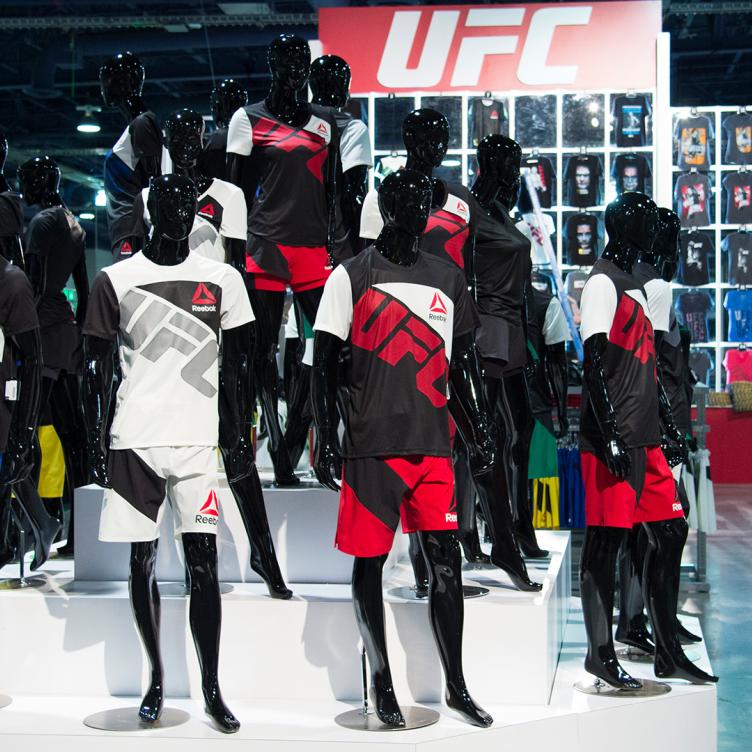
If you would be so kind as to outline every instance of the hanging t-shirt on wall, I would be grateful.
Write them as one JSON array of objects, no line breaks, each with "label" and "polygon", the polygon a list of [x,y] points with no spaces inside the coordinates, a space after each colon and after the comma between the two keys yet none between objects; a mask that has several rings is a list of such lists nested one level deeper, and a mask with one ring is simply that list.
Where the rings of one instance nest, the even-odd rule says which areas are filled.
[{"label": "hanging t-shirt on wall", "polygon": [[612,171],[612,177],[615,182],[617,194],[632,191],[637,191],[650,194],[652,173],[649,163],[645,156],[640,154],[629,153],[617,155],[613,162]]},{"label": "hanging t-shirt on wall", "polygon": [[[532,174],[535,188],[541,208],[550,208],[555,201],[556,181],[556,176],[551,162],[549,158],[541,155],[527,157],[523,159],[521,167],[529,169]],[[526,193],[526,184],[523,180],[522,191]]]},{"label": "hanging t-shirt on wall", "polygon": [[732,164],[749,164],[752,160],[752,114],[744,112],[728,116],[723,120],[722,126],[726,133],[727,141],[724,162]]},{"label": "hanging t-shirt on wall", "polygon": [[585,208],[598,205],[600,200],[600,178],[603,172],[599,157],[591,154],[580,154],[569,157],[565,170],[565,176],[567,199],[568,205]]},{"label": "hanging t-shirt on wall", "polygon": [[615,119],[615,131],[616,145],[620,147],[641,146],[646,145],[646,119],[651,113],[651,107],[645,95],[625,95],[616,97],[613,101],[612,114]]},{"label": "hanging t-shirt on wall", "polygon": [[733,349],[726,352],[723,363],[727,373],[727,383],[732,383],[740,381],[745,381],[752,382],[752,352],[745,350]]},{"label": "hanging t-shirt on wall", "polygon": [[675,194],[676,211],[680,218],[683,227],[698,227],[710,225],[710,210],[711,182],[707,175],[695,172],[680,175],[675,186]]},{"label": "hanging t-shirt on wall", "polygon": [[598,243],[599,239],[597,218],[593,215],[584,213],[579,213],[569,217],[566,222],[565,230],[567,257],[567,262],[572,265],[589,266],[594,264],[599,252]]},{"label": "hanging t-shirt on wall", "polygon": [[709,283],[709,256],[714,250],[713,244],[709,236],[703,232],[682,232],[680,236],[680,251],[678,275],[677,281],[681,284],[691,286],[697,286]]},{"label": "hanging t-shirt on wall", "polygon": [[472,135],[473,145],[477,146],[481,139],[487,135],[499,134],[503,132],[503,126],[506,120],[504,106],[502,102],[494,99],[482,98],[472,100],[471,107],[472,129]]},{"label": "hanging t-shirt on wall", "polygon": [[710,118],[704,115],[697,116],[680,119],[676,123],[674,137],[678,145],[678,166],[682,169],[689,169],[693,167],[702,170],[709,169],[710,155],[709,145],[714,136],[713,128]]},{"label": "hanging t-shirt on wall", "polygon": [[729,290],[724,299],[724,306],[728,312],[729,324],[728,341],[739,342],[752,342],[752,290]]},{"label": "hanging t-shirt on wall", "polygon": [[731,224],[742,224],[752,222],[752,172],[740,171],[740,172],[727,174],[723,179],[723,185],[726,190],[726,211],[725,222]]},{"label": "hanging t-shirt on wall", "polygon": [[752,285],[752,234],[745,232],[735,232],[726,236],[722,243],[722,250],[728,254],[728,283],[734,285]]},{"label": "hanging t-shirt on wall", "polygon": [[713,301],[707,293],[699,291],[683,293],[679,296],[675,305],[681,320],[690,332],[692,342],[700,343],[709,342],[708,321],[708,313],[713,309]]},{"label": "hanging t-shirt on wall", "polygon": [[689,355],[689,366],[701,383],[708,385],[712,373],[713,363],[710,357],[706,351],[702,349],[692,349]]}]

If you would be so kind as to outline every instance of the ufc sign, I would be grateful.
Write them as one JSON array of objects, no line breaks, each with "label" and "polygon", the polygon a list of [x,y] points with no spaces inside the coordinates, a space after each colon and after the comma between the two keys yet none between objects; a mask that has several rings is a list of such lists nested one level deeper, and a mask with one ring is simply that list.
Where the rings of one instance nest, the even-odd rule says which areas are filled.
[{"label": "ufc sign", "polygon": [[458,6],[403,8],[338,8],[320,10],[319,29],[324,51],[345,57],[353,71],[352,91],[360,93],[392,91],[515,90],[550,88],[574,89],[607,88],[653,88],[656,78],[656,39],[661,27],[661,4],[651,1],[630,2],[537,4],[513,6]]}]

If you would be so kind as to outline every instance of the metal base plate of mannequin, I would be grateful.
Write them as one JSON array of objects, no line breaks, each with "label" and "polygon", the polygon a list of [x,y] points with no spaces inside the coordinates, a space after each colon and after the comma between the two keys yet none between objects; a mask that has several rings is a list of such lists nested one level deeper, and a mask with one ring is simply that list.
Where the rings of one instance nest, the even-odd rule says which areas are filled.
[{"label": "metal base plate of mannequin", "polygon": [[[159,593],[161,597],[172,598],[188,597],[190,594],[190,587],[187,583],[173,582],[158,582]],[[234,588],[230,583],[219,583],[220,594],[227,594],[233,592]]]},{"label": "metal base plate of mannequin", "polygon": [[0,694],[0,709],[4,708],[8,706],[13,702],[12,698],[6,695]]},{"label": "metal base plate of mannequin", "polygon": [[639,678],[639,680],[642,684],[642,688],[635,690],[626,690],[613,687],[599,679],[594,677],[589,677],[573,684],[575,689],[585,694],[619,698],[634,697],[651,697],[663,695],[671,691],[671,686],[665,683],[656,681]]},{"label": "metal base plate of mannequin", "polygon": [[[428,600],[428,595],[418,595],[415,586],[400,586],[388,590],[387,595],[394,597],[398,597],[406,600],[419,601]],[[464,599],[477,598],[485,596],[489,593],[489,589],[481,586],[471,585],[463,585],[463,593]]]},{"label": "metal base plate of mannequin", "polygon": [[[617,659],[635,663],[652,664],[654,660],[654,656],[638,649],[633,647],[625,647],[616,650]],[[685,651],[686,656],[690,661],[695,662],[700,659],[699,654]]]},{"label": "metal base plate of mannequin", "polygon": [[158,720],[153,723],[145,723],[139,716],[139,707],[133,706],[131,707],[117,708],[98,712],[84,718],[83,724],[88,727],[100,730],[119,732],[129,732],[171,728],[184,724],[190,719],[190,714],[185,711],[169,707],[164,708]]},{"label": "metal base plate of mannequin", "polygon": [[5,590],[16,590],[28,588],[40,588],[46,585],[48,581],[47,578],[40,576],[33,576],[27,577],[25,573],[25,564],[24,553],[26,550],[26,531],[21,519],[12,512],[18,531],[19,540],[18,549],[19,553],[18,557],[19,573],[18,577],[0,581],[0,591]]}]

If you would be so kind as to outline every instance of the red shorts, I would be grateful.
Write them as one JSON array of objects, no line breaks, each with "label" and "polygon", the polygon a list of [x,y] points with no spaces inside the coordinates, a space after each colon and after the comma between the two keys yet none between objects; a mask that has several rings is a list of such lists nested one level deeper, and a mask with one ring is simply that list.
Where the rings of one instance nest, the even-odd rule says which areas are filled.
[{"label": "red shorts", "polygon": [[304,246],[281,245],[253,235],[249,239],[246,254],[246,270],[249,274],[248,285],[252,289],[284,292],[288,286],[295,292],[300,292],[323,287],[332,270],[329,257],[325,246],[308,247]]},{"label": "red shorts", "polygon": [[582,452],[581,463],[585,494],[586,525],[591,526],[602,526],[622,528],[630,528],[636,523],[660,521],[684,516],[677,493],[675,480],[659,446],[630,449],[631,470],[627,478],[619,479],[610,472],[606,465],[592,453]]},{"label": "red shorts", "polygon": [[391,548],[397,526],[401,519],[403,532],[409,533],[421,530],[457,530],[457,521],[453,469],[450,457],[413,455],[395,457],[346,459],[344,464],[335,547],[347,554],[362,557],[373,557],[388,553]]}]

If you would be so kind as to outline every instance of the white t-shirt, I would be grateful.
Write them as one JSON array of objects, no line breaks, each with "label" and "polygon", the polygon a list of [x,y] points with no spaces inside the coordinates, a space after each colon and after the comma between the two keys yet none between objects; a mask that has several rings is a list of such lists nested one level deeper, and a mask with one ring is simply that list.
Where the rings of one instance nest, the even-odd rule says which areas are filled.
[{"label": "white t-shirt", "polygon": [[352,118],[342,127],[340,138],[340,160],[343,173],[357,166],[365,166],[372,167],[373,162],[368,129],[362,121],[356,118]]},{"label": "white t-shirt", "polygon": [[569,341],[571,337],[565,314],[562,306],[558,298],[552,297],[547,307],[544,320],[543,331],[544,341],[547,346]]},{"label": "white t-shirt", "polygon": [[[523,219],[517,222],[515,226],[531,243],[531,259],[533,264],[539,265],[550,264],[550,260],[543,244],[543,238],[537,230],[537,219],[535,214],[531,213],[523,214]],[[543,213],[544,229],[549,238],[555,233],[555,224],[553,219],[550,215]],[[532,231],[535,227],[536,231]]]},{"label": "white t-shirt", "polygon": [[378,191],[372,188],[367,194],[364,200],[361,212],[360,237],[366,239],[373,239],[377,238],[383,227],[383,221],[378,204]]},{"label": "white t-shirt", "polygon": [[172,266],[157,265],[141,253],[99,271],[92,287],[83,334],[117,341],[123,378],[118,391],[110,445],[112,449],[141,448],[157,446],[216,446],[218,442],[218,354],[220,330],[228,330],[253,321],[254,317],[241,275],[231,266],[191,253],[183,263]]},{"label": "white t-shirt", "polygon": [[653,266],[645,262],[637,262],[633,268],[633,274],[637,280],[643,287],[646,296],[654,331],[659,332],[668,332],[670,328],[673,299],[670,283],[663,280]]},{"label": "white t-shirt", "polygon": [[[207,190],[198,197],[196,217],[189,238],[189,246],[191,250],[201,256],[222,262],[226,261],[223,238],[247,240],[247,211],[245,199],[242,189],[228,182],[215,178]],[[152,225],[148,210],[148,200],[149,188],[144,188],[142,194],[144,221],[150,233]]]}]

